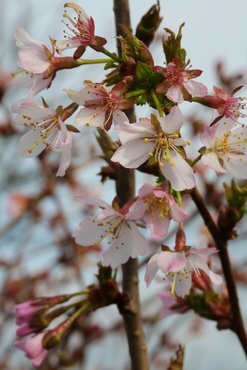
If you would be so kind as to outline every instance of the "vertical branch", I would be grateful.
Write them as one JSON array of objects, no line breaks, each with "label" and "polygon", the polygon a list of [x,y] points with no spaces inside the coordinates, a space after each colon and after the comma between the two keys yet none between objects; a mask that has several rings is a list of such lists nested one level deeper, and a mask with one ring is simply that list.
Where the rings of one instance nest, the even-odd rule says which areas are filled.
[{"label": "vertical branch", "polygon": [[[142,320],[139,294],[138,279],[138,260],[130,258],[129,261],[122,266],[123,278],[123,293],[127,295],[128,299],[128,303],[121,307],[121,314],[122,314],[127,337],[132,370],[148,370],[149,368]],[[120,166],[116,183],[116,187],[117,195],[120,206],[123,206],[126,202],[134,197],[135,193],[135,175],[134,171]],[[114,7],[116,27],[116,34],[121,36],[121,30],[118,24],[123,24],[130,27],[130,16],[128,0],[114,0]],[[133,109],[129,109],[126,113],[131,122],[135,121],[135,114]],[[121,53],[119,42],[118,44],[118,52]]]},{"label": "vertical branch", "polygon": [[205,203],[202,197],[196,188],[191,191],[191,196],[199,211],[214,240],[218,250],[227,287],[230,301],[231,305],[232,315],[232,329],[238,337],[241,343],[246,355],[247,355],[247,336],[245,330],[241,312],[238,298],[236,286],[233,274],[231,269],[231,265],[227,249],[227,244],[228,240],[227,238],[220,229],[215,223],[211,216]]}]

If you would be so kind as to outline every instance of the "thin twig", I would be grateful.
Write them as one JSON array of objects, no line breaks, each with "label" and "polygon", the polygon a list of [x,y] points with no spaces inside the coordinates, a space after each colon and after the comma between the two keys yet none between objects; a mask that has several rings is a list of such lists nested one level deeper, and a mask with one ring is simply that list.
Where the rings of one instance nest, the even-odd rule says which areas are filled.
[{"label": "thin twig", "polygon": [[235,282],[227,249],[227,245],[228,239],[224,232],[217,226],[210,214],[204,200],[198,190],[196,188],[191,191],[191,196],[199,211],[214,240],[218,250],[227,287],[228,291],[229,298],[231,303],[232,317],[232,329],[238,337],[247,357],[247,337],[245,329],[239,304],[239,301]]},{"label": "thin twig", "polygon": [[[124,264],[122,268],[123,274],[123,292],[128,298],[128,302],[122,307],[120,307],[120,311],[123,317],[125,329],[126,331],[131,361],[131,370],[148,370],[149,368],[144,334],[139,295],[138,280],[138,260],[130,258],[128,262]],[[127,169],[120,166],[118,171],[118,175],[116,183],[117,193],[118,200],[121,206],[134,197],[135,193],[135,177],[134,170]],[[114,0],[114,7],[116,27],[116,31],[117,35],[121,35],[121,30],[118,24],[122,24],[130,27],[130,17],[128,0]],[[131,123],[135,120],[134,110],[129,110],[127,113]],[[118,51],[120,55],[120,46],[118,43]]]}]

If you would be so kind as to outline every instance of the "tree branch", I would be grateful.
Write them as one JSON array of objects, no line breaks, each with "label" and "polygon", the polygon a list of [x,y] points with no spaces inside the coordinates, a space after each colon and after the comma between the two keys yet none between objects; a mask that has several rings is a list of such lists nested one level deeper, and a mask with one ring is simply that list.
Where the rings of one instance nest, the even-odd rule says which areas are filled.
[{"label": "tree branch", "polygon": [[[124,306],[120,308],[120,313],[122,314],[128,342],[130,358],[131,358],[131,370],[148,370],[149,368],[142,319],[138,283],[138,260],[130,258],[129,261],[122,266],[123,278],[122,287],[123,285],[123,292],[128,297],[128,301]],[[134,170],[130,170],[120,166],[118,172],[116,183],[117,196],[120,206],[123,206],[124,204],[135,196],[135,175]],[[114,0],[114,7],[116,27],[116,34],[121,36],[121,30],[118,24],[123,24],[130,27],[130,16],[128,0]],[[131,122],[135,121],[135,117],[134,110],[132,109],[126,112]],[[118,52],[121,53],[119,42],[118,44]]]},{"label": "tree branch", "polygon": [[245,330],[239,303],[236,286],[233,274],[231,269],[231,265],[227,249],[227,245],[228,239],[224,232],[218,227],[212,218],[204,201],[204,200],[198,190],[196,188],[191,191],[191,196],[212,236],[218,249],[224,275],[228,291],[228,293],[231,305],[232,315],[232,329],[238,337],[247,357],[247,336]]}]

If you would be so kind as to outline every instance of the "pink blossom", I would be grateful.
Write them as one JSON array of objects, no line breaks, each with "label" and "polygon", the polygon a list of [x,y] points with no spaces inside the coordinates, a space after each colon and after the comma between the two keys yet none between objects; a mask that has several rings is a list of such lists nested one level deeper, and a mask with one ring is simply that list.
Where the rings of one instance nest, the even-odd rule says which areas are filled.
[{"label": "pink blossom", "polygon": [[18,65],[23,69],[15,74],[20,83],[23,85],[31,88],[28,95],[28,99],[32,97],[42,90],[47,88],[50,86],[55,73],[52,64],[51,59],[54,53],[54,51],[44,44],[30,37],[26,31],[22,28],[18,28],[15,35],[16,39],[16,44],[19,48],[18,55]]},{"label": "pink blossom", "polygon": [[32,361],[32,365],[36,368],[40,366],[46,355],[48,351],[44,348],[42,343],[45,332],[43,332],[28,338],[29,339],[22,339],[15,342],[15,346],[25,352],[26,356]]},{"label": "pink blossom", "polygon": [[177,296],[183,297],[189,293],[192,285],[192,272],[200,276],[200,270],[204,271],[209,277],[212,282],[216,285],[222,284],[222,277],[210,270],[207,263],[207,256],[216,252],[215,248],[195,248],[185,252],[177,252],[167,251],[154,254],[148,262],[145,278],[145,280],[148,287],[159,269],[163,272],[168,280],[172,281],[171,294],[175,292]]},{"label": "pink blossom", "polygon": [[32,301],[26,301],[22,303],[16,305],[14,310],[16,315],[16,320],[18,324],[25,321],[30,321],[33,317],[35,315],[40,311],[41,307],[37,305],[34,305]]},{"label": "pink blossom", "polygon": [[207,166],[213,169],[218,173],[228,173],[237,178],[242,179],[247,179],[247,126],[239,126],[230,119],[222,118],[215,124],[205,129],[201,136],[202,143],[206,148],[205,152],[202,157],[202,163]]},{"label": "pink blossom", "polygon": [[59,168],[56,176],[63,176],[70,163],[71,157],[72,138],[64,123],[57,114],[56,110],[51,108],[42,106],[37,104],[31,100],[27,100],[18,103],[12,108],[13,112],[17,113],[16,122],[18,124],[26,126],[32,129],[22,136],[20,140],[20,150],[22,155],[26,157],[33,157],[38,156],[41,152],[47,148],[53,151],[58,151],[62,153]]},{"label": "pink blossom", "polygon": [[235,89],[230,93],[232,94],[228,94],[221,89],[217,87],[214,87],[215,95],[223,101],[218,105],[217,110],[219,114],[231,119],[237,122],[239,118],[244,118],[247,116],[245,113],[241,112],[246,109],[247,105],[246,102],[246,98],[241,97],[237,97],[233,96],[242,88],[240,87],[239,87]]},{"label": "pink blossom", "polygon": [[130,208],[130,212],[133,216],[133,214],[140,219],[143,219],[146,224],[151,228],[153,238],[163,238],[167,235],[170,222],[171,218],[172,219],[177,222],[182,222],[189,216],[182,208],[178,206],[173,197],[168,194],[166,190],[162,187],[155,187],[148,184],[144,184],[139,191],[137,200],[134,203]]},{"label": "pink blossom", "polygon": [[166,94],[167,98],[175,103],[181,103],[185,100],[190,100],[194,97],[204,97],[207,93],[207,88],[201,83],[191,80],[201,75],[202,71],[198,70],[189,70],[179,66],[178,63],[172,62],[167,65],[167,68],[160,67],[156,67],[156,69],[159,73],[163,74],[165,78],[164,81],[159,84],[156,90],[157,94]]},{"label": "pink blossom", "polygon": [[107,266],[109,265],[113,268],[117,267],[121,264],[125,263],[130,257],[135,258],[139,255],[143,255],[147,252],[148,246],[148,242],[139,231],[136,224],[136,219],[128,212],[124,214],[116,211],[105,202],[98,200],[91,200],[86,200],[87,204],[95,205],[101,208],[102,210],[98,216],[87,219],[81,222],[78,226],[74,234],[77,243],[83,246],[88,246],[100,243],[103,239],[108,238],[108,243],[109,247],[103,253],[103,264]]},{"label": "pink blossom", "polygon": [[81,57],[85,50],[87,46],[97,49],[104,45],[107,42],[104,38],[94,35],[95,28],[94,21],[90,16],[89,18],[84,11],[78,4],[68,2],[64,6],[71,9],[75,11],[77,15],[77,19],[75,20],[69,16],[65,9],[63,17],[70,23],[65,23],[68,31],[64,31],[64,40],[58,41],[55,43],[58,54],[67,49],[76,48],[76,50],[74,54],[74,58],[77,59]]},{"label": "pink blossom", "polygon": [[158,163],[162,173],[170,182],[172,187],[177,191],[194,188],[195,184],[195,179],[193,170],[186,161],[181,154],[180,147],[184,146],[188,143],[179,137],[178,131],[185,120],[178,107],[174,107],[167,116],[158,118],[153,116],[151,120],[147,118],[140,119],[137,123],[130,124],[126,121],[118,124],[115,128],[118,134],[122,144],[116,151],[111,159],[114,162],[118,162],[123,166],[127,168],[136,168],[145,162],[150,158],[154,159]]},{"label": "pink blossom", "polygon": [[23,215],[23,214],[28,207],[30,203],[32,200],[32,198],[27,196],[26,195],[19,192],[12,192],[9,197],[7,203],[7,209],[10,214],[13,218],[17,218]]},{"label": "pink blossom", "polygon": [[89,81],[86,81],[86,85],[81,91],[65,90],[71,100],[84,107],[80,110],[74,122],[79,125],[94,126],[104,128],[108,130],[111,126],[112,118],[117,123],[127,120],[127,117],[121,109],[125,109],[130,108],[133,104],[133,100],[127,100],[123,98],[123,92],[125,91],[126,87],[124,83],[117,84],[111,91],[106,87],[98,83],[93,83]]}]

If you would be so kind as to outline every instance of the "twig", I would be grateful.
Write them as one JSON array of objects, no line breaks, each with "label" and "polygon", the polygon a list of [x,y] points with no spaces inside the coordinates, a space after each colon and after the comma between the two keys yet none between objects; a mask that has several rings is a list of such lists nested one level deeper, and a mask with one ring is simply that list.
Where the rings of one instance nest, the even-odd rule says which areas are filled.
[{"label": "twig", "polygon": [[[146,345],[145,342],[141,312],[138,284],[138,260],[130,258],[128,262],[124,264],[122,268],[123,274],[123,292],[128,298],[128,303],[119,309],[123,317],[125,329],[126,331],[131,361],[131,370],[149,370]],[[126,169],[120,166],[116,183],[117,195],[120,206],[124,205],[127,201],[134,197],[135,189],[135,175],[133,170]],[[121,35],[121,30],[118,24],[122,24],[130,27],[130,17],[128,0],[114,0],[114,7],[116,27],[116,31],[117,35]],[[134,110],[128,110],[127,115],[132,123],[135,119]],[[118,51],[120,55],[120,46],[118,43]]]},{"label": "twig", "polygon": [[223,232],[215,223],[209,212],[204,200],[198,190],[196,188],[191,191],[191,196],[199,211],[214,240],[218,250],[227,287],[230,301],[231,305],[232,315],[232,329],[238,337],[247,357],[247,336],[245,330],[239,303],[236,286],[227,249],[228,238]]}]

